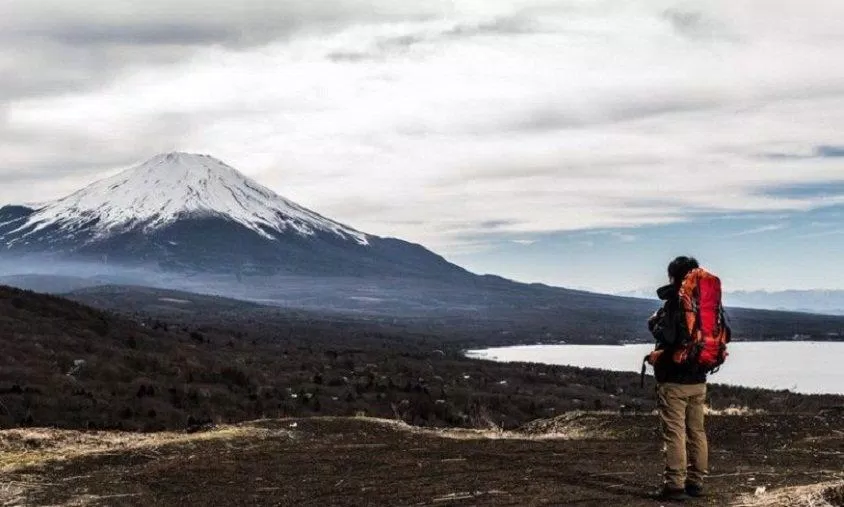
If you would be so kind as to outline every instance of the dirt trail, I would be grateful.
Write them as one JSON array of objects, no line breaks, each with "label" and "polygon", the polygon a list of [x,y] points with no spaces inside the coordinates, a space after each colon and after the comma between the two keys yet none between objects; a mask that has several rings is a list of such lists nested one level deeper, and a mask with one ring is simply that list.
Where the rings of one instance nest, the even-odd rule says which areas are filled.
[{"label": "dirt trail", "polygon": [[[323,506],[384,505],[505,505],[658,506],[646,496],[659,484],[661,468],[654,416],[578,413],[530,425],[522,432],[454,430],[425,430],[390,421],[352,418],[325,418],[258,421],[194,434],[171,433],[150,435],[19,430],[0,432],[0,506],[61,505],[144,506],[270,505]],[[712,449],[712,466],[708,498],[694,501],[693,505],[724,506],[841,506],[844,475],[844,416],[840,414],[800,415],[758,415],[714,416],[709,419]]]}]

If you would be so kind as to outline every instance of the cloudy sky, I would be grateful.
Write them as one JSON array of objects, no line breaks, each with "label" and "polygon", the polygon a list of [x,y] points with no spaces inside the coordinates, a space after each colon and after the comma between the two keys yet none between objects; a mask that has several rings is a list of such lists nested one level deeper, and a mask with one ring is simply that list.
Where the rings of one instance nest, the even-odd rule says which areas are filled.
[{"label": "cloudy sky", "polygon": [[738,289],[844,288],[840,257],[844,242],[844,4],[838,0],[706,0],[684,2],[655,0],[286,0],[272,3],[264,0],[2,0],[0,14],[0,203],[45,201],[161,152],[177,150],[213,154],[287,197],[366,232],[418,241],[468,268],[524,280],[609,291],[633,289],[662,282],[665,263],[676,253],[694,253]]}]

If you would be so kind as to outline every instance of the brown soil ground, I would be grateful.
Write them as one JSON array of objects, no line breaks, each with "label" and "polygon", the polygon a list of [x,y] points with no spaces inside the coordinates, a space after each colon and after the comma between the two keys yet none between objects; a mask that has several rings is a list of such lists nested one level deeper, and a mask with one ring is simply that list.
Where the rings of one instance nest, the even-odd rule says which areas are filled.
[{"label": "brown soil ground", "polygon": [[[625,415],[602,413],[571,413],[552,420],[538,421],[517,432],[465,430],[424,430],[392,421],[358,418],[321,418],[266,420],[190,434],[178,433],[145,434],[95,433],[29,429],[0,432],[0,505],[205,506],[254,506],[467,505],[499,506],[566,505],[593,506],[663,506],[647,497],[660,482],[661,467],[656,418],[652,415]],[[843,505],[841,483],[844,476],[844,413],[796,414],[711,415],[708,421],[712,459],[707,498],[692,501],[692,505],[798,506]],[[755,495],[757,488],[765,488],[765,494]]]}]

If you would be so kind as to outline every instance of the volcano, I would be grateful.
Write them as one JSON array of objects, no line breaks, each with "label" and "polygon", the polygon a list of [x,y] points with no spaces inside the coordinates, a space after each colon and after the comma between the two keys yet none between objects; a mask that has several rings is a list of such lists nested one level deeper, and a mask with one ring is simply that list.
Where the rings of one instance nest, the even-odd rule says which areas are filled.
[{"label": "volcano", "polygon": [[0,208],[0,253],[33,255],[56,259],[157,267],[169,270],[347,276],[376,275],[451,279],[469,276],[466,271],[421,246],[400,240],[367,234],[316,213],[281,196],[212,156],[177,152],[158,155],[143,163],[113,176],[96,182],[66,197],[34,207],[10,206]]}]

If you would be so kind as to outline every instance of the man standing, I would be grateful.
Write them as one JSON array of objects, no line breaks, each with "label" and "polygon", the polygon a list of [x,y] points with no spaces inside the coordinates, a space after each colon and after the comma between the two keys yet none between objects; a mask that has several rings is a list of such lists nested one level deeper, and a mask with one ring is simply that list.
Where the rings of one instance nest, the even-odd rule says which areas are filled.
[{"label": "man standing", "polygon": [[686,323],[686,313],[681,302],[680,293],[684,280],[689,273],[699,268],[698,262],[692,257],[677,257],[668,266],[669,284],[660,288],[657,292],[661,300],[665,301],[664,306],[648,320],[649,328],[657,342],[656,350],[647,359],[652,364],[657,382],[658,411],[661,423],[665,457],[664,485],[656,495],[661,500],[681,501],[694,497],[702,496],[704,478],[708,470],[708,447],[704,424],[704,415],[707,369],[689,361],[677,361],[678,355],[691,339]]}]

